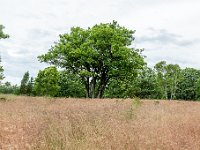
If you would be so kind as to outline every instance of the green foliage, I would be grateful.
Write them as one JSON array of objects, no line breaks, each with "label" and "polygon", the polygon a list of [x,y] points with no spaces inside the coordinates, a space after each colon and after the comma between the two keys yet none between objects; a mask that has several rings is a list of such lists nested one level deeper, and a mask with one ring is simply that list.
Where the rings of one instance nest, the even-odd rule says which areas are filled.
[{"label": "green foliage", "polygon": [[136,79],[138,82],[139,83],[135,86],[138,86],[139,89],[136,95],[137,97],[144,98],[152,99],[153,98],[157,98],[159,94],[157,90],[157,85],[158,87],[156,80],[156,74],[153,69],[146,67],[145,67],[139,75],[137,79]]},{"label": "green foliage", "polygon": [[0,39],[4,39],[9,37],[9,35],[5,34],[3,31],[4,28],[6,28],[2,25],[0,25]]},{"label": "green foliage", "polygon": [[29,72],[28,71],[26,72],[25,73],[21,81],[20,90],[20,94],[27,94],[28,87],[29,77]]},{"label": "green foliage", "polygon": [[84,97],[85,95],[85,90],[84,86],[81,82],[80,78],[76,75],[70,73],[66,71],[61,71],[60,73],[60,77],[58,81],[60,88],[58,95],[60,97]]},{"label": "green foliage", "polygon": [[51,48],[47,54],[38,57],[41,62],[46,62],[66,69],[68,72],[76,74],[82,81],[85,87],[86,97],[90,97],[95,98],[95,97],[102,98],[104,93],[105,88],[111,79],[122,79],[131,76],[136,77],[138,70],[142,69],[144,64],[144,60],[141,54],[141,50],[130,48],[131,45],[134,39],[133,35],[135,31],[129,30],[124,27],[119,26],[114,20],[113,23],[102,24],[96,25],[92,27],[87,29],[83,29],[79,27],[75,27],[71,28],[71,32],[67,34],[60,35],[60,40]]},{"label": "green foliage", "polygon": [[200,78],[196,81],[195,86],[195,96],[196,100],[198,100],[199,102],[200,98]]},{"label": "green foliage", "polygon": [[33,89],[34,81],[33,77],[29,78],[29,72],[28,71],[26,72],[25,73],[21,81],[20,89],[19,90],[19,94],[28,95],[29,96],[33,95]]},{"label": "green foliage", "polygon": [[175,99],[177,88],[177,86],[179,82],[180,77],[180,73],[181,69],[180,69],[179,65],[175,64],[168,64],[164,61],[160,61],[162,62],[157,63],[154,68],[155,68],[157,77],[156,76],[157,82],[157,90],[159,94],[158,98],[165,99]]},{"label": "green foliage", "polygon": [[173,99],[177,98],[174,96],[176,96],[177,86],[179,82],[180,78],[180,73],[181,69],[180,69],[179,65],[175,64],[176,65],[172,64],[168,64],[166,67],[166,75],[167,85],[167,89],[168,99]]},{"label": "green foliage", "polygon": [[113,97],[120,98],[127,98],[127,97],[131,98],[135,97],[146,98],[150,99],[153,98],[157,98],[158,96],[156,79],[156,75],[153,69],[149,68],[146,66],[137,74],[139,75],[135,78],[132,78],[128,77],[124,80],[111,80],[111,82],[109,83],[107,88],[105,92],[105,96],[111,98],[115,98]]},{"label": "green foliage", "polygon": [[51,96],[53,97],[57,95],[60,89],[60,87],[58,81],[60,77],[60,75],[56,68],[54,67],[50,67],[46,68],[44,70],[40,71],[39,72],[36,79],[35,80],[34,89],[34,93],[39,96]]},{"label": "green foliage", "polygon": [[0,85],[0,93],[7,94],[14,94],[18,95],[19,93],[19,87],[16,85],[11,85],[11,83],[10,82],[6,82],[6,83]]},{"label": "green foliage", "polygon": [[108,84],[106,89],[105,92],[105,97],[110,98],[132,98],[138,95],[139,91],[140,91],[139,84],[137,79],[133,79],[128,78],[124,79],[114,79],[110,80],[109,84]]},{"label": "green foliage", "polygon": [[196,82],[198,83],[198,80],[200,77],[200,70],[197,70],[193,68],[187,68],[182,70],[181,69],[181,73],[180,80],[177,86],[176,97],[177,99],[190,100],[195,100],[196,98],[197,97],[198,99],[198,95],[196,96],[196,91],[198,94],[198,85],[197,83],[197,88],[196,86]]},{"label": "green foliage", "polygon": [[[4,78],[3,74],[4,70],[0,60],[0,93],[11,94],[18,94],[46,96],[75,97],[83,97],[100,98],[104,97],[113,98],[131,98],[135,97],[151,99],[173,99],[196,100],[200,100],[200,71],[193,68],[182,69],[176,64],[168,64],[164,61],[158,62],[153,69],[147,67],[142,56],[142,50],[131,48],[134,41],[134,35],[135,31],[129,30],[121,26],[115,21],[111,23],[99,24],[87,29],[83,29],[79,27],[72,27],[70,32],[65,34],[61,35],[59,41],[53,45],[47,53],[38,57],[41,62],[46,62],[56,66],[56,67],[49,67],[39,72],[37,77],[34,82],[34,78],[29,79],[29,72],[26,72],[22,78],[20,87],[13,85],[9,82],[2,84],[1,82]],[[3,32],[4,26],[0,25],[0,39],[8,38],[9,36]],[[56,68],[57,67],[64,69],[64,71],[58,72]]]},{"label": "green foliage", "polygon": [[154,66],[154,68],[156,72],[157,78],[156,76],[157,82],[157,90],[159,94],[158,98],[159,97],[161,99],[167,99],[167,87],[166,72],[166,65],[167,65],[165,61],[162,61],[158,63]]},{"label": "green foliage", "polygon": [[128,77],[124,80],[111,80],[105,92],[105,96],[113,98],[114,97],[120,98],[133,97],[137,97],[151,99],[176,99],[175,95],[177,90],[177,84],[179,83],[180,77],[180,68],[178,65],[168,64],[164,61],[157,63],[154,68],[156,69],[154,70],[145,66],[140,72],[137,77],[133,79]]},{"label": "green foliage", "polygon": [[4,72],[3,66],[1,66],[1,57],[0,60],[0,84],[1,82],[4,78],[3,72]]},{"label": "green foliage", "polygon": [[31,78],[28,82],[27,87],[27,95],[29,95],[29,96],[33,94],[33,92],[34,80],[32,76]]}]

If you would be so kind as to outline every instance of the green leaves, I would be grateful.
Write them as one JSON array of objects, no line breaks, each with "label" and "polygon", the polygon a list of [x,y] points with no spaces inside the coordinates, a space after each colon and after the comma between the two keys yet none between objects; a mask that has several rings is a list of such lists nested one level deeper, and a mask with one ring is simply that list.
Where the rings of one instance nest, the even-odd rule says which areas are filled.
[{"label": "green leaves", "polygon": [[0,25],[0,39],[4,39],[9,37],[9,35],[5,34],[3,31],[4,28],[6,28],[2,25]]},{"label": "green leaves", "polygon": [[43,71],[39,71],[37,78],[35,79],[34,90],[35,94],[41,96],[56,96],[58,94],[60,87],[58,83],[59,77],[60,79],[60,75],[59,73],[55,67],[47,67],[49,68],[45,68]]},{"label": "green leaves", "polygon": [[27,94],[28,87],[29,77],[29,72],[28,71],[26,72],[25,73],[21,81],[20,90],[20,94]]},{"label": "green leaves", "polygon": [[199,70],[192,68],[186,68],[182,70],[181,70],[180,74],[181,72],[180,80],[177,86],[176,98],[178,99],[191,100],[195,100],[196,98],[199,99],[199,92],[198,88],[199,86],[200,70]]},{"label": "green leaves", "polygon": [[[4,72],[3,66],[0,65],[0,82],[1,84],[1,82],[4,78],[3,72]],[[1,56],[0,58],[0,63],[1,65]]]},{"label": "green leaves", "polygon": [[73,73],[80,77],[85,86],[88,96],[92,96],[89,93],[96,97],[102,97],[107,84],[111,78],[124,78],[127,76],[132,76],[132,74],[137,74],[138,70],[142,69],[142,67],[145,63],[143,57],[139,51],[129,47],[134,40],[133,35],[135,31],[129,30],[124,27],[119,26],[116,21],[111,22],[113,23],[99,24],[87,29],[83,29],[79,27],[72,27],[70,33],[60,35],[60,40],[51,48],[47,54],[42,55],[38,57],[41,62],[46,62],[60,67],[65,69],[69,72]]},{"label": "green leaves", "polygon": [[159,90],[160,96],[159,98],[166,99],[175,99],[177,88],[177,86],[179,82],[180,77],[180,73],[181,69],[180,69],[179,65],[175,64],[168,64],[164,61],[160,61],[162,62],[157,63],[154,68],[155,68],[157,75],[157,84],[158,84],[157,88],[158,92]]},{"label": "green leaves", "polygon": [[80,78],[76,75],[70,73],[66,71],[62,71],[60,72],[60,76],[58,82],[58,83],[60,87],[60,89],[58,93],[58,96],[65,97],[84,97],[85,95],[85,91],[84,86],[81,82]]}]

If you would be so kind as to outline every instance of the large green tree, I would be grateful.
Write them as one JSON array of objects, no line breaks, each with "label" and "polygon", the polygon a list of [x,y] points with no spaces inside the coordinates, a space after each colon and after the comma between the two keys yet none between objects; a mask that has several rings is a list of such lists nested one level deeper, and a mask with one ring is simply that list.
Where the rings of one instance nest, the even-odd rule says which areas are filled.
[{"label": "large green tree", "polygon": [[129,76],[134,78],[137,74],[138,70],[142,69],[144,62],[143,56],[141,54],[141,50],[137,49],[131,48],[132,43],[134,39],[133,35],[136,31],[129,30],[124,27],[121,27],[117,22],[113,21],[112,23],[100,24],[87,29],[83,29],[79,27],[72,27],[70,33],[60,35],[60,39],[49,51],[49,52],[39,57],[39,61],[49,63],[65,69],[69,72],[77,75],[81,79],[83,84],[85,85],[86,97],[98,98],[102,98],[106,87],[109,81],[115,79],[121,79]]},{"label": "large green tree", "polygon": [[54,67],[49,67],[47,68],[43,69],[45,70],[39,71],[39,72],[35,80],[34,87],[34,91],[35,95],[42,96],[57,96],[58,93],[60,89],[60,87],[58,83],[58,82],[60,75],[56,68]]}]

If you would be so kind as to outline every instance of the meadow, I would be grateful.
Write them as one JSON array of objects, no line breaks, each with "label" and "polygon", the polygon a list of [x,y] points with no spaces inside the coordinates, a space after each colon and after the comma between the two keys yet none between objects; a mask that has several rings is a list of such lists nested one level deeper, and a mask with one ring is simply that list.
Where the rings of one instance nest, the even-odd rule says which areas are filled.
[{"label": "meadow", "polygon": [[0,104],[0,149],[7,150],[21,150],[25,149],[44,150],[100,150],[104,149],[117,150],[150,150],[161,149],[170,150],[174,149],[187,150],[200,150],[200,103],[196,102],[155,100],[123,99],[86,99],[56,98],[30,97],[23,96],[1,95]]}]

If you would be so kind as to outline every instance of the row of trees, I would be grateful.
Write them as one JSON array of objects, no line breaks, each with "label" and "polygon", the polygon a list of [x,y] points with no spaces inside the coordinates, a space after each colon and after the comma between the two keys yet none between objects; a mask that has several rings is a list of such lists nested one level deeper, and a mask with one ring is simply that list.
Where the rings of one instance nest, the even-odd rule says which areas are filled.
[{"label": "row of trees", "polygon": [[[55,43],[47,53],[38,57],[39,61],[48,63],[53,66],[40,71],[35,79],[29,77],[29,72],[25,73],[21,83],[20,87],[12,86],[8,84],[1,85],[1,92],[8,87],[19,94],[45,96],[72,97],[101,98],[105,97],[114,98],[136,97],[154,99],[174,99],[197,100],[200,98],[200,71],[192,68],[181,69],[178,64],[168,64],[164,61],[159,62],[152,68],[148,68],[144,60],[144,56],[142,54],[142,49],[131,48],[134,41],[134,35],[135,31],[129,30],[121,26],[115,20],[112,23],[100,24],[87,29],[83,29],[79,27],[73,27],[69,33],[61,35],[59,41]],[[4,38],[9,37],[1,32],[0,33],[1,37]],[[1,74],[4,68],[0,67]]]},{"label": "row of trees", "polygon": [[[119,98],[136,97],[150,99],[171,99],[194,100],[200,100],[200,70],[192,68],[188,68],[182,69],[176,64],[168,64],[164,61],[161,61],[154,66],[154,68],[149,68],[146,66],[142,69],[134,79],[128,78],[115,80],[115,79],[110,80],[105,89],[104,97],[109,98]],[[34,79],[29,77],[28,71],[25,73],[22,79],[20,87],[12,86],[7,83],[5,85],[4,91],[8,93],[8,92],[28,95],[39,96],[45,96],[68,97],[85,97],[85,86],[81,79],[80,79],[78,75],[70,73],[65,70],[57,70],[56,67],[48,67],[43,70],[39,71],[38,76]],[[3,92],[1,88],[0,90],[2,92]]]},{"label": "row of trees", "polygon": [[109,83],[108,89],[105,96],[108,97],[132,97],[134,96],[142,98],[153,99],[171,99],[194,100],[199,100],[200,98],[200,70],[199,70],[192,68],[188,68],[182,69],[176,64],[168,64],[164,61],[162,61],[158,63],[152,68],[145,67],[142,71],[134,80],[128,81],[114,81]]}]

